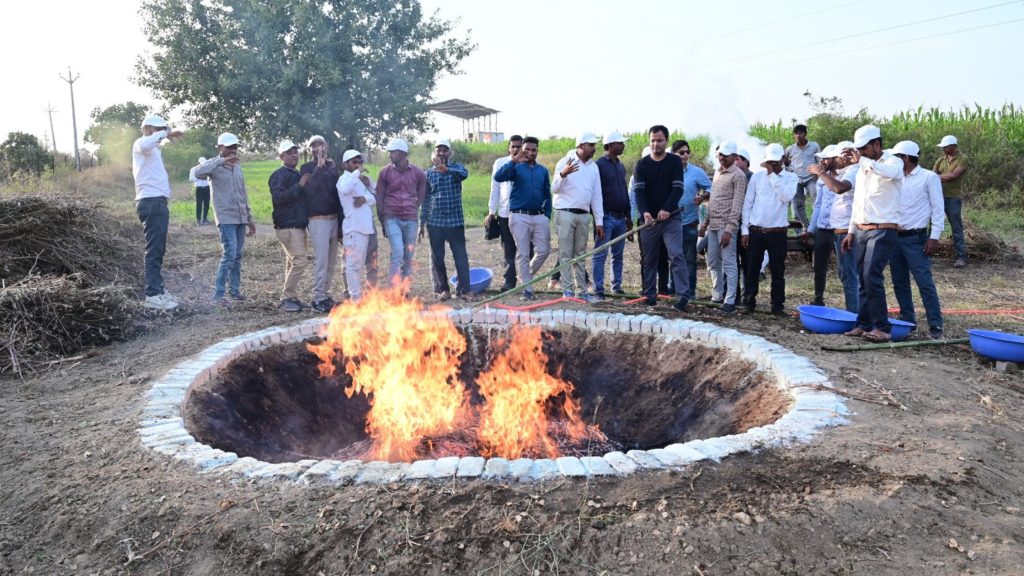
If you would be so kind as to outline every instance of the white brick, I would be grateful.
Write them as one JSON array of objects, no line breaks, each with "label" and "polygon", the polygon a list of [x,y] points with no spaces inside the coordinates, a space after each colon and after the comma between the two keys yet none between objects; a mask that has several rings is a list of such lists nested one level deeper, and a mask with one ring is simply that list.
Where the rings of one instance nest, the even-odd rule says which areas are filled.
[{"label": "white brick", "polygon": [[463,457],[459,462],[458,468],[456,474],[457,477],[479,477],[483,472],[486,460],[481,457]]},{"label": "white brick", "polygon": [[310,467],[318,461],[315,460],[302,460],[297,462],[293,462],[270,464],[248,475],[258,478],[285,478],[294,480],[298,478]]},{"label": "white brick", "polygon": [[617,475],[618,473],[605,458],[589,456],[580,458],[581,463],[584,465],[590,474],[596,476]]},{"label": "white brick", "polygon": [[487,460],[484,471],[482,475],[483,479],[499,479],[507,477],[510,473],[510,464],[509,460],[502,458],[491,458]]},{"label": "white brick", "polygon": [[432,459],[427,460],[419,460],[414,462],[406,469],[404,478],[413,480],[434,478],[436,460]]},{"label": "white brick", "polygon": [[685,465],[688,463],[685,458],[675,452],[671,452],[664,449],[651,449],[646,452],[657,459],[662,464],[667,467],[677,467]]},{"label": "white brick", "polygon": [[555,460],[558,469],[561,475],[569,477],[582,477],[590,474],[578,457],[560,457]]},{"label": "white brick", "polygon": [[651,317],[644,320],[641,324],[641,333],[650,334],[661,333],[661,324],[665,321],[661,318],[655,317]]},{"label": "white brick", "polygon": [[685,445],[698,451],[706,456],[707,458],[717,462],[723,457],[729,455],[728,447],[720,443],[714,441],[717,439],[713,439],[696,440],[688,442]]},{"label": "white brick", "polygon": [[509,475],[521,481],[528,479],[530,472],[533,467],[533,460],[531,459],[520,458],[509,462]]},{"label": "white brick", "polygon": [[260,461],[250,457],[241,457],[233,463],[229,465],[215,469],[213,473],[217,475],[231,475],[235,474],[244,475],[248,475],[253,471],[268,465],[266,462]]},{"label": "white brick", "polygon": [[451,478],[456,474],[459,464],[460,457],[451,456],[438,459],[435,464],[435,474],[434,478]]},{"label": "white brick", "polygon": [[553,478],[559,475],[559,469],[557,463],[551,459],[538,459],[533,461],[533,466],[530,471],[528,476],[530,480],[541,481]]},{"label": "white brick", "polygon": [[335,460],[321,460],[307,469],[299,478],[299,481],[305,484],[313,484],[327,482],[331,474],[342,462]]},{"label": "white brick", "polygon": [[406,463],[394,463],[379,461],[374,461],[366,464],[360,473],[355,479],[355,483],[385,484],[399,480],[403,475],[408,466]]},{"label": "white brick", "polygon": [[667,452],[673,453],[683,460],[683,465],[702,460],[706,460],[707,456],[686,444],[682,444],[676,443],[667,446],[663,449]]},{"label": "white brick", "polygon": [[621,452],[616,451],[605,454],[603,458],[615,470],[622,474],[630,474],[636,471],[638,467],[636,463]]},{"label": "white brick", "polygon": [[550,311],[551,317],[551,322],[555,324],[561,324],[565,322],[565,310],[559,309]]},{"label": "white brick", "polygon": [[202,457],[197,457],[192,463],[202,472],[208,472],[214,469],[229,465],[238,460],[237,454],[230,452],[226,452],[212,448],[211,453]]},{"label": "white brick", "polygon": [[636,462],[641,469],[656,469],[663,468],[664,466],[661,461],[646,451],[640,450],[631,450],[626,453],[626,456]]},{"label": "white brick", "polygon": [[643,321],[649,318],[649,316],[645,314],[629,317],[628,331],[636,333],[640,332],[640,328]]},{"label": "white brick", "polygon": [[328,480],[333,483],[344,485],[350,484],[361,471],[365,463],[359,460],[348,460],[343,462],[328,474]]}]

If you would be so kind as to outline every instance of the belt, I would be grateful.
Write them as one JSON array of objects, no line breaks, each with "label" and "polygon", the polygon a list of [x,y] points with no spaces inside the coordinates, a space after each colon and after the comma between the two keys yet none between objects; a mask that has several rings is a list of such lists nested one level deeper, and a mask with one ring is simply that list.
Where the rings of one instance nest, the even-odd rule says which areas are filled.
[{"label": "belt", "polygon": [[293,229],[298,230],[305,230],[307,226],[276,226],[275,224],[274,229],[277,230],[289,230]]},{"label": "belt", "polygon": [[769,228],[757,226],[750,225],[748,226],[749,230],[761,233],[786,233],[789,229],[786,227],[777,227]]},{"label": "belt", "polygon": [[895,230],[898,228],[897,224],[891,223],[883,223],[881,224],[857,224],[857,229],[865,231],[870,231],[878,229],[890,229]]},{"label": "belt", "polygon": [[848,233],[848,229],[843,229],[835,228],[837,229],[833,229],[833,233],[837,235],[843,234],[847,234]]},{"label": "belt", "polygon": [[518,214],[529,215],[535,216],[544,214],[544,211],[540,210],[510,210],[510,213]]},{"label": "belt", "polygon": [[307,216],[311,220],[336,220],[339,216],[336,214],[331,214],[329,215],[313,215]]},{"label": "belt", "polygon": [[158,201],[162,203],[167,204],[168,200],[168,198],[164,197],[145,197],[137,200],[136,202],[140,202],[144,201],[153,200]]},{"label": "belt", "polygon": [[605,216],[610,216],[616,218],[622,219],[626,219],[630,216],[628,212],[605,212]]},{"label": "belt", "polygon": [[918,228],[914,229],[902,229],[897,231],[897,235],[900,237],[905,237],[919,235],[927,233],[928,229],[926,228]]},{"label": "belt", "polygon": [[562,209],[557,209],[557,210],[570,212],[571,213],[579,215],[588,214],[589,212],[590,211],[576,208],[560,208]]},{"label": "belt", "polygon": [[695,227],[699,225],[699,221],[695,220],[695,221],[688,223],[682,225],[685,227]]}]

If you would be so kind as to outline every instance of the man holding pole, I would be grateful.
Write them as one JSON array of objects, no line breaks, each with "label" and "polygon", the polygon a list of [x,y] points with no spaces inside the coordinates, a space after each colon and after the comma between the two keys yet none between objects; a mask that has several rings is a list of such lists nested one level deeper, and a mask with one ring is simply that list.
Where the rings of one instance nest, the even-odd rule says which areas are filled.
[{"label": "man holding pole", "polygon": [[[602,239],[604,234],[604,216],[600,172],[592,159],[596,150],[597,137],[588,132],[577,138],[575,150],[571,151],[556,164],[556,175],[551,187],[554,207],[556,211],[556,228],[558,236],[559,262],[566,262],[575,259],[586,251],[587,241],[591,227],[591,213],[595,232],[595,241]],[[577,297],[588,299],[585,263],[582,259],[572,265],[572,274],[567,274],[563,295],[570,298]]]}]

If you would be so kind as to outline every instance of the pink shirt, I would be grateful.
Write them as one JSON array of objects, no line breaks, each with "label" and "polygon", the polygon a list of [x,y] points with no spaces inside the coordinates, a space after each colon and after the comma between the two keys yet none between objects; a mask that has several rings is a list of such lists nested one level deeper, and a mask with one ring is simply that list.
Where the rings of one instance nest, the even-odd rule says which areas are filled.
[{"label": "pink shirt", "polygon": [[410,163],[405,170],[400,170],[391,163],[379,173],[376,192],[378,212],[380,219],[391,217],[403,220],[418,220],[418,211],[426,196],[427,181],[424,171]]}]

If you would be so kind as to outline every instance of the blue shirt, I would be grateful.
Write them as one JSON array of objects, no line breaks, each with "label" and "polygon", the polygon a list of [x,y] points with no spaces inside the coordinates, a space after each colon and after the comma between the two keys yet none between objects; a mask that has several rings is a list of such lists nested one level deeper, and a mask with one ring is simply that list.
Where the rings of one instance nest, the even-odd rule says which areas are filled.
[{"label": "blue shirt", "polygon": [[698,189],[703,190],[711,190],[711,182],[704,170],[688,163],[684,169],[683,176],[684,191],[682,196],[678,205],[682,210],[682,223],[685,225],[691,224],[698,221],[698,206],[693,202]]},{"label": "blue shirt", "polygon": [[520,163],[508,162],[496,172],[493,179],[498,182],[512,182],[509,206],[510,212],[520,210],[541,211],[550,219],[552,206],[549,174],[547,168],[537,162],[532,166],[525,162]]},{"label": "blue shirt", "polygon": [[816,184],[817,192],[813,207],[812,214],[807,230],[808,233],[814,233],[818,228],[830,230],[835,228],[831,223],[830,217],[831,213],[831,209],[836,195],[820,178]]},{"label": "blue shirt", "polygon": [[609,212],[614,213],[625,214],[630,211],[630,196],[628,192],[625,167],[621,161],[612,161],[605,155],[595,161],[599,171],[602,190],[604,212],[607,216]]},{"label": "blue shirt", "polygon": [[464,227],[464,217],[462,201],[462,181],[468,177],[468,171],[461,163],[450,163],[445,174],[432,167],[426,171],[427,187],[426,197],[421,208],[420,223],[435,227]]}]

